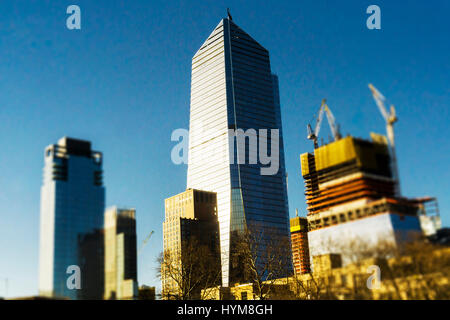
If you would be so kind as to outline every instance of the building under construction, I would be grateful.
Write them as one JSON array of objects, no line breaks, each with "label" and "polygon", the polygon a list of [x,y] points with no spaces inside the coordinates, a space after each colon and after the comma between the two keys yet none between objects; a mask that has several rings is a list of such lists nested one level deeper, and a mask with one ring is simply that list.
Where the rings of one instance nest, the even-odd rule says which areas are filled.
[{"label": "building under construction", "polygon": [[305,181],[305,194],[309,213],[313,214],[321,212],[341,204],[360,199],[368,199],[375,200],[381,197],[394,197],[394,182],[391,175],[389,154],[385,144],[377,143],[354,138],[350,136],[316,149],[313,154],[308,153],[301,155],[302,174]]},{"label": "building under construction", "polygon": [[[386,98],[372,85],[368,85],[386,123],[387,136],[371,133],[372,141],[347,136],[343,138],[325,99],[322,101],[314,130],[308,124],[308,139],[314,140],[314,152],[302,154],[300,158],[302,173],[305,183],[305,192],[308,215],[308,239],[311,257],[330,253],[341,254],[344,264],[359,249],[379,245],[380,241],[394,245],[408,238],[424,234],[429,236],[439,228],[439,215],[436,198],[407,199],[400,196],[400,183],[395,152],[394,124],[397,120],[395,109],[392,104],[389,111],[385,106]],[[335,141],[319,147],[318,140],[322,118],[326,114]],[[427,218],[427,208],[434,215],[434,219]]]},{"label": "building under construction", "polygon": [[292,254],[294,269],[296,275],[310,273],[310,259],[308,239],[308,224],[307,219],[303,217],[299,217],[297,213],[297,216],[290,219],[291,242]]},{"label": "building under construction", "polygon": [[311,256],[333,253],[340,253],[346,259],[344,251],[350,246],[374,244],[381,240],[396,244],[408,237],[415,236],[421,233],[421,226],[419,216],[426,215],[424,203],[433,199],[416,199],[412,200],[396,196],[395,192],[396,180],[393,176],[391,168],[391,159],[387,143],[383,136],[372,134],[372,141],[355,138],[348,136],[317,148],[311,153],[301,154],[302,175],[305,182],[305,192],[308,214],[308,234]]}]

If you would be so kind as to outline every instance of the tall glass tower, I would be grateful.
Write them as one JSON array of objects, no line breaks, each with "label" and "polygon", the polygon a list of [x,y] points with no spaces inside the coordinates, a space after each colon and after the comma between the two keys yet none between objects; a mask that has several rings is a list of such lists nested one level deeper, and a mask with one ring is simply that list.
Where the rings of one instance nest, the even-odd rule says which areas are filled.
[{"label": "tall glass tower", "polygon": [[[272,236],[283,238],[289,245],[289,221],[286,180],[278,87],[278,79],[271,71],[269,52],[238,26],[228,17],[221,21],[193,57],[192,62],[191,97],[187,188],[191,188],[216,192],[217,199],[222,265],[222,286],[228,286],[233,283],[230,259],[234,234],[253,224],[276,231]],[[268,129],[268,145],[272,145],[270,130],[279,129],[278,157],[272,161],[278,170],[272,174],[262,174],[261,168],[266,167],[261,161],[255,161],[255,155],[249,155],[251,147],[252,128],[258,139],[261,129]],[[245,150],[230,137],[230,130],[239,130],[249,133],[245,140]],[[245,162],[236,160],[244,153]]]},{"label": "tall glass tower", "polygon": [[[40,234],[39,291],[41,295],[56,297],[67,297],[71,299],[101,299],[103,295],[104,267],[103,234],[105,191],[102,181],[102,154],[91,150],[91,142],[64,137],[58,143],[47,147],[44,154],[45,164],[43,174],[43,184],[41,189]],[[75,274],[72,268],[68,270],[69,265],[79,267],[81,289],[67,287],[67,279]]]}]

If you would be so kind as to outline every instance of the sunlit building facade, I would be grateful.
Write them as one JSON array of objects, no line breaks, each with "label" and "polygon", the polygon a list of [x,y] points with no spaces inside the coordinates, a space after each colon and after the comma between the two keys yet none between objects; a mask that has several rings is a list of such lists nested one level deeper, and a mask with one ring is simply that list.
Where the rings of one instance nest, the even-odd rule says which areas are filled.
[{"label": "sunlit building facade", "polygon": [[105,212],[104,244],[105,252],[105,288],[104,299],[132,299],[137,298],[138,293],[137,272],[137,247],[136,224],[136,210],[120,208],[115,206],[108,208]]},{"label": "sunlit building facade", "polygon": [[[101,152],[91,151],[91,142],[64,137],[56,143],[45,148],[44,160],[43,183],[41,190],[40,229],[39,280],[39,289],[40,295],[55,297],[66,297],[72,299],[101,299],[103,294],[103,232],[105,191],[102,180],[102,156]],[[76,266],[80,268],[81,288],[77,289],[69,288],[66,283],[70,275],[74,275],[67,272],[69,266]]]},{"label": "sunlit building facade", "polygon": [[[278,84],[278,78],[271,71],[269,52],[227,17],[220,22],[194,56],[192,62],[190,123],[189,140],[189,157],[187,187],[216,192],[219,222],[222,272],[222,285],[227,286],[234,281],[230,267],[230,254],[234,235],[253,225],[257,225],[259,230],[270,230],[266,237],[274,237],[289,242],[289,222],[284,155]],[[276,150],[279,156],[270,163],[278,169],[270,174],[262,174],[262,169],[268,166],[250,152],[250,142],[253,137],[261,138],[261,129],[267,130],[267,146],[278,143]],[[246,132],[254,131],[245,137],[245,149],[238,146],[234,137],[230,136],[230,130],[235,131],[240,129]],[[279,139],[272,141],[271,132],[274,129],[279,131]],[[239,157],[245,158],[245,163],[239,163]],[[261,142],[259,146],[261,152]]]},{"label": "sunlit building facade", "polygon": [[307,218],[297,216],[289,220],[290,221],[291,241],[293,261],[294,270],[296,275],[308,273],[311,271],[310,266],[310,259],[308,237],[308,223]]},{"label": "sunlit building facade", "polygon": [[[217,265],[219,265],[219,232],[217,216],[217,198],[216,193],[192,189],[187,189],[186,191],[166,199],[165,200],[165,219],[163,223],[163,250],[165,254],[169,254],[171,258],[170,266],[173,270],[177,270],[175,275],[166,270],[163,263],[161,271],[163,298],[168,299],[178,296],[180,290],[177,282],[181,277],[183,265],[183,256],[186,246],[183,246],[183,242],[186,241],[199,246],[207,246],[212,254],[217,258]],[[220,274],[220,268],[216,271]],[[200,294],[200,291],[192,295]]]}]

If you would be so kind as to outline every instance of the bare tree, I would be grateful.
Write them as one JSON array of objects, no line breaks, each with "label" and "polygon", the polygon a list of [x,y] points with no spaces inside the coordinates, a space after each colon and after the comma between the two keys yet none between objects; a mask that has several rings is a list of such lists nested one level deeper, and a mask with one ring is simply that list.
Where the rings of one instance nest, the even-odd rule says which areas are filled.
[{"label": "bare tree", "polygon": [[[431,243],[424,238],[408,236],[409,241],[393,242],[391,238],[387,237],[377,242],[369,241],[365,239],[358,238],[342,243],[337,242],[321,243],[321,248],[326,252],[340,254],[346,258],[342,260],[343,265],[333,267],[328,270],[319,270],[317,266],[313,266],[314,273],[292,276],[290,286],[297,299],[434,299],[450,299],[450,248],[444,248]],[[373,265],[379,266],[381,278],[381,288],[369,288],[367,282],[369,278],[368,267]],[[341,281],[335,281],[340,277]]]},{"label": "bare tree", "polygon": [[[445,248],[431,243],[421,236],[411,234],[406,237],[409,241],[399,241],[395,242],[386,238],[375,243],[356,238],[342,245],[334,243],[331,246],[347,258],[347,264],[354,265],[354,270],[361,270],[352,274],[353,280],[352,290],[346,298],[355,299],[373,299],[376,292],[368,288],[366,282],[368,277],[363,267],[367,265],[369,260],[380,268],[382,285],[384,286],[382,299],[450,299],[450,284],[449,280],[450,270],[450,248]],[[401,235],[397,235],[398,240]]]},{"label": "bare tree", "polygon": [[233,279],[238,282],[252,283],[254,288],[254,293],[258,299],[262,300],[270,298],[272,293],[284,285],[279,283],[279,279],[291,275],[293,271],[291,258],[292,257],[290,243],[288,238],[284,238],[277,233],[277,230],[256,224],[254,224],[249,227],[239,234],[234,234],[232,238],[233,253],[231,258]]},{"label": "bare tree", "polygon": [[194,238],[182,241],[180,251],[171,251],[167,250],[161,253],[157,260],[159,265],[157,269],[158,276],[164,281],[162,288],[162,297],[165,299],[187,300],[198,299],[203,299],[207,298],[208,293],[211,288],[220,284],[221,278],[221,274],[220,259],[218,253],[213,249],[206,245],[202,244]]},{"label": "bare tree", "polygon": [[450,299],[450,248],[445,248],[429,242],[425,239],[417,239],[414,241],[406,243],[398,247],[395,253],[395,257],[387,262],[382,270],[386,273],[385,279],[390,281],[394,287],[396,292],[395,298],[400,299]]}]

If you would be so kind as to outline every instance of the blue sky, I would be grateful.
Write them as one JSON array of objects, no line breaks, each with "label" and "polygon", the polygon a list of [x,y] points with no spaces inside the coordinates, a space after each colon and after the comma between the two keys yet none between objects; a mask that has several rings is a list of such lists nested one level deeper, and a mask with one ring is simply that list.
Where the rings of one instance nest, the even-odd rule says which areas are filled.
[{"label": "blue sky", "polygon": [[[190,59],[230,7],[235,22],[270,51],[273,71],[279,75],[287,169],[289,176],[289,201],[291,217],[297,207],[304,216],[303,180],[300,175],[299,154],[312,150],[312,143],[306,139],[306,124],[312,121],[322,99],[326,97],[343,133],[368,138],[370,131],[385,133],[384,123],[366,85],[371,82],[395,104],[399,118],[396,128],[397,152],[403,195],[412,196],[437,195],[444,225],[450,226],[450,200],[447,194],[450,189],[449,115],[450,51],[448,16],[450,5],[449,1],[297,1],[160,1],[75,0],[45,1],[0,1],[0,296],[5,295],[4,278],[9,278],[9,297],[37,294],[38,277],[39,207],[44,148],[64,135],[91,140],[95,149],[104,152],[104,176],[107,205],[115,204],[135,207],[138,213],[138,246],[152,229],[155,233],[139,257],[139,284],[160,285],[155,275],[156,257],[162,248],[162,223],[164,215],[164,198],[183,191],[186,186],[186,165],[173,165],[169,156],[174,143],[170,141],[172,130],[189,127]],[[72,4],[81,6],[82,30],[72,32],[66,28],[66,7]],[[367,30],[365,9],[372,4],[381,6],[382,30]],[[330,133],[326,124],[320,134],[326,139]]]}]

